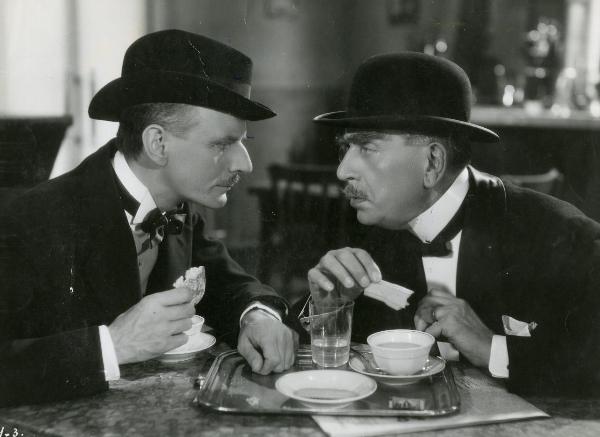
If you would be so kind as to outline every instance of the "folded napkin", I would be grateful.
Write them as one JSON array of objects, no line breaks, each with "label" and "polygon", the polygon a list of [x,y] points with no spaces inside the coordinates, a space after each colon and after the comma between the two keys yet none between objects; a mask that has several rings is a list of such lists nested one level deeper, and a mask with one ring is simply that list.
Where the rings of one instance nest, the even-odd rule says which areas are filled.
[{"label": "folded napkin", "polygon": [[396,284],[381,280],[380,282],[372,283],[364,289],[364,295],[366,296],[383,302],[388,306],[397,311],[408,306],[408,299],[414,292],[409,289]]}]

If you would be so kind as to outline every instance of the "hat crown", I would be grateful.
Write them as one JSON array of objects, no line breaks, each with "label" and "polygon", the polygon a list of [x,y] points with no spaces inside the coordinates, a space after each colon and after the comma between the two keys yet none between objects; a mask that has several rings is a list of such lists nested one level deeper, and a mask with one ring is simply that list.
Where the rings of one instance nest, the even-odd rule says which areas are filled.
[{"label": "hat crown", "polygon": [[135,41],[127,50],[124,57],[122,68],[122,77],[150,71],[158,71],[194,75],[217,82],[229,87],[251,84],[252,62],[245,54],[219,42],[203,36],[180,30],[173,29],[156,32],[144,36]]},{"label": "hat crown", "polygon": [[378,55],[368,59],[357,70],[351,88],[348,103],[348,113],[357,116],[390,115],[409,117],[429,116],[448,118],[467,122],[470,116],[471,88],[467,75],[459,66],[445,59],[414,52]]},{"label": "hat crown", "polygon": [[469,122],[472,96],[470,82],[464,70],[449,60],[416,52],[403,52],[374,56],[368,59],[359,66],[352,82],[346,110],[321,114],[313,120],[319,123],[348,128],[384,130],[408,130],[436,134],[445,134],[459,131],[468,135],[471,140],[486,142],[497,142],[498,136],[495,132]]},{"label": "hat crown", "polygon": [[135,41],[126,51],[122,66],[121,77],[110,82],[97,92],[90,103],[88,111],[91,118],[113,121],[119,121],[122,113],[126,108],[141,104],[156,103],[172,103],[199,106],[229,114],[244,120],[260,120],[272,117],[276,114],[265,106],[250,99],[251,90],[252,62],[249,57],[233,48],[204,36],[180,30],[172,29],[147,34]]}]

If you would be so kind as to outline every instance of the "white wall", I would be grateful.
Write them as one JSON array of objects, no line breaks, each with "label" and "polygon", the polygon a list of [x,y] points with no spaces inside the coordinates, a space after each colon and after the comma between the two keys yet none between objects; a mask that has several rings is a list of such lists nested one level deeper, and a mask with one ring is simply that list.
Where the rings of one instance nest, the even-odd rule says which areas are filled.
[{"label": "white wall", "polygon": [[67,32],[67,0],[0,0],[0,114],[11,116],[49,116],[64,115],[66,111],[65,85],[67,75],[68,53]]},{"label": "white wall", "polygon": [[71,67],[67,92],[69,103],[74,119],[73,128],[69,131],[57,158],[52,174],[54,176],[61,174],[77,165],[80,161],[114,136],[117,128],[117,123],[92,120],[87,116],[87,108],[92,97],[103,85],[120,76],[122,61],[126,48],[135,40],[146,32],[146,0],[69,0],[71,8],[72,20],[70,24],[69,39],[71,43],[70,63]]},{"label": "white wall", "polygon": [[93,121],[87,115],[87,108],[92,96],[101,86],[120,76],[122,58],[127,47],[146,32],[146,0],[0,0],[0,116],[58,116],[68,114],[73,115],[73,124],[67,133],[55,164],[52,176],[67,172],[116,133],[116,123]]}]

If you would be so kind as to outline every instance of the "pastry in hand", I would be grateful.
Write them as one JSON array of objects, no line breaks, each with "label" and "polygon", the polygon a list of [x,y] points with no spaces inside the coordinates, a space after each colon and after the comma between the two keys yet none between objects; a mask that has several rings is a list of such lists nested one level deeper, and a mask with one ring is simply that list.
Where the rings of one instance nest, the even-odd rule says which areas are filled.
[{"label": "pastry in hand", "polygon": [[205,270],[203,266],[193,267],[187,270],[184,275],[180,277],[174,282],[173,287],[178,288],[185,287],[191,290],[195,293],[192,301],[194,305],[198,304],[204,295],[206,282],[205,275]]}]

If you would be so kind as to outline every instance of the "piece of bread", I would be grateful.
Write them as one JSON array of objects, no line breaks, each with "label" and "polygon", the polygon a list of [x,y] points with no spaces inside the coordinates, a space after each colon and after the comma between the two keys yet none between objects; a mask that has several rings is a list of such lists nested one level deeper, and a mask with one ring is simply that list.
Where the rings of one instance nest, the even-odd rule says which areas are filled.
[{"label": "piece of bread", "polygon": [[198,304],[204,295],[206,282],[205,274],[205,270],[203,266],[193,267],[187,270],[184,275],[180,277],[174,282],[173,287],[178,288],[185,287],[193,291],[195,294],[192,300],[194,306]]}]

